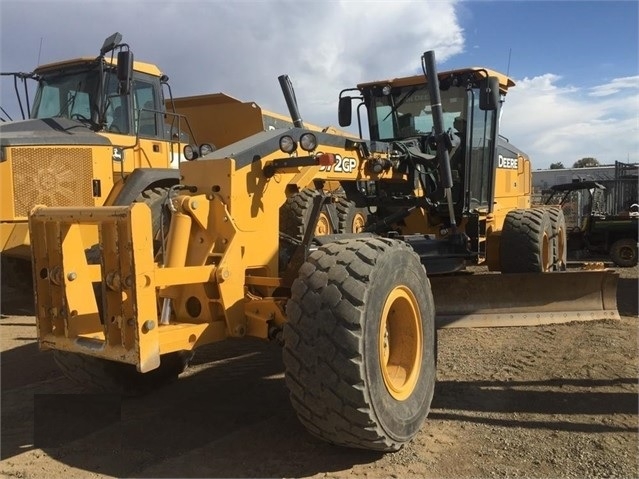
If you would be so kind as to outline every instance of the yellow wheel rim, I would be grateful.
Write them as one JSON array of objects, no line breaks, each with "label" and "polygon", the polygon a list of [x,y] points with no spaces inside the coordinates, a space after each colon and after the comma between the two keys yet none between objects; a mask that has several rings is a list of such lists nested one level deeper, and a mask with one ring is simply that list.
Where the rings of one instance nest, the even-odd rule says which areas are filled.
[{"label": "yellow wheel rim", "polygon": [[419,377],[422,358],[423,340],[419,307],[413,294],[406,286],[399,286],[391,291],[384,304],[379,331],[379,357],[382,375],[386,388],[392,397],[400,401],[405,400],[413,393]]},{"label": "yellow wheel rim", "polygon": [[541,253],[542,269],[545,273],[546,272],[550,271],[552,263],[552,251],[550,239],[547,234],[544,233],[542,240],[542,249]]},{"label": "yellow wheel rim", "polygon": [[350,230],[354,233],[358,233],[362,232],[366,224],[366,220],[363,214],[358,212],[354,215],[352,223],[352,230]]},{"label": "yellow wheel rim", "polygon": [[557,242],[557,261],[561,264],[558,266],[565,267],[564,261],[563,261],[566,244],[566,235],[564,229],[559,229],[557,235],[558,233]]},{"label": "yellow wheel rim", "polygon": [[330,221],[326,213],[322,212],[318,220],[315,230],[315,236],[320,236],[327,235],[332,233],[332,229]]}]

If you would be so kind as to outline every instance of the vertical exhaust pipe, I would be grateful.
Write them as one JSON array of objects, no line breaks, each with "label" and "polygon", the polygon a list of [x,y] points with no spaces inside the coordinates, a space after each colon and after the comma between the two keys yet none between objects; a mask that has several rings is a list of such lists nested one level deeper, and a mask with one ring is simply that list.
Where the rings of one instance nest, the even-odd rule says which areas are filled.
[{"label": "vertical exhaust pipe", "polygon": [[441,179],[447,201],[450,220],[454,234],[456,231],[456,223],[454,212],[452,197],[452,176],[450,164],[450,158],[445,135],[442,106],[434,51],[426,51],[422,57],[422,63],[427,78],[435,136],[437,141],[438,158],[441,160],[439,166]]},{"label": "vertical exhaust pipe", "polygon": [[278,79],[294,126],[300,128],[304,128],[303,121],[300,114],[298,106],[293,88],[292,83],[287,75],[280,75]]}]

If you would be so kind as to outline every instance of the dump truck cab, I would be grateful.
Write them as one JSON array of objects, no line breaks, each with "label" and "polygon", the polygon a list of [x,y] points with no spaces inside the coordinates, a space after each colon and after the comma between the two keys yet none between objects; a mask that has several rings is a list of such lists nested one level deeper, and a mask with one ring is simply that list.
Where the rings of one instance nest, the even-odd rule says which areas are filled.
[{"label": "dump truck cab", "polygon": [[118,34],[107,39],[97,58],[77,58],[44,65],[37,68],[28,76],[38,83],[28,119],[0,124],[0,190],[2,194],[0,205],[0,247],[3,257],[30,258],[27,214],[35,204],[44,204],[59,206],[96,206],[108,204],[129,204],[146,190],[170,186],[178,182],[177,164],[180,152],[188,137],[182,131],[187,128],[180,116],[166,111],[162,86],[169,80],[156,65],[133,60],[133,54]]}]

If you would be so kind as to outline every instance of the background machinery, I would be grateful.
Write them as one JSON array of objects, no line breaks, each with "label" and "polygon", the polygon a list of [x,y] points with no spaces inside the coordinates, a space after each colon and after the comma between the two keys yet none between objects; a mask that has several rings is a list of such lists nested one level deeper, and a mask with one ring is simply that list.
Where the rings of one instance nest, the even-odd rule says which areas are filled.
[{"label": "background machinery", "polygon": [[[297,416],[311,433],[334,444],[384,451],[396,450],[418,432],[428,413],[435,385],[437,326],[528,324],[617,317],[615,294],[616,276],[609,271],[563,272],[565,230],[560,213],[550,208],[530,208],[530,163],[523,153],[497,136],[501,98],[514,83],[505,76],[480,67],[437,73],[432,51],[422,57],[425,75],[358,85],[354,96],[340,95],[340,124],[348,125],[353,97],[360,99],[369,127],[370,140],[305,129],[287,78],[279,77],[295,127],[263,131],[194,160],[180,163],[180,184],[170,194],[171,222],[165,241],[154,255],[151,212],[144,204],[89,208],[35,207],[30,217],[39,345],[54,350],[55,359],[68,376],[87,386],[128,394],[147,391],[179,375],[196,347],[230,338],[255,337],[282,342],[286,381]],[[335,204],[335,234],[316,236],[315,229],[325,204]],[[469,274],[467,264],[487,263],[491,273]],[[98,241],[85,242],[79,227],[94,227]],[[99,261],[87,261],[86,251],[98,251]]]},{"label": "background machinery", "polygon": [[577,257],[584,257],[600,254],[608,255],[615,264],[620,267],[632,267],[637,266],[639,237],[639,204],[629,201],[626,210],[612,213],[606,208],[606,187],[598,181],[577,181],[551,186],[550,194],[544,203],[551,205],[558,205],[563,209],[566,219],[568,235],[567,242],[567,251]]}]

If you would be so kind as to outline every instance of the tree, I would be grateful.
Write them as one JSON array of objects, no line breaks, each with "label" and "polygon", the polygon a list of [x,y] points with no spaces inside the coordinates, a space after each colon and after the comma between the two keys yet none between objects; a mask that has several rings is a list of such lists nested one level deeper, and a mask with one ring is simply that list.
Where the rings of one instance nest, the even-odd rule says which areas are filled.
[{"label": "tree", "polygon": [[550,169],[564,169],[565,167],[562,162],[557,162],[555,163],[551,163],[550,165]]},{"label": "tree", "polygon": [[595,167],[600,165],[600,164],[596,158],[590,157],[585,157],[573,163],[573,168],[578,168]]}]

